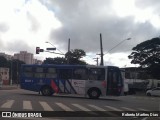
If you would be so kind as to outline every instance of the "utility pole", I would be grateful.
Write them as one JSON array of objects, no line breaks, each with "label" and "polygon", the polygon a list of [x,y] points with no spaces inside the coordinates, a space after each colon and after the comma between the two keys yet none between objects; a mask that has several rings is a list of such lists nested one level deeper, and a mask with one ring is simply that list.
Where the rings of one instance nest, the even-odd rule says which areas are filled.
[{"label": "utility pole", "polygon": [[104,65],[103,58],[103,51],[102,40],[102,36],[100,32],[100,45],[101,55],[100,53],[101,57],[101,61],[100,65],[103,66]]},{"label": "utility pole", "polygon": [[96,57],[98,58],[92,58],[95,59],[95,60],[97,64],[97,67],[99,63],[98,59],[100,58]]},{"label": "utility pole", "polygon": [[68,53],[70,50],[70,39],[69,37],[68,44]]},{"label": "utility pole", "polygon": [[[69,37],[68,44],[68,53],[70,52],[70,39]],[[67,64],[69,64],[70,54],[68,54],[67,62]]]}]

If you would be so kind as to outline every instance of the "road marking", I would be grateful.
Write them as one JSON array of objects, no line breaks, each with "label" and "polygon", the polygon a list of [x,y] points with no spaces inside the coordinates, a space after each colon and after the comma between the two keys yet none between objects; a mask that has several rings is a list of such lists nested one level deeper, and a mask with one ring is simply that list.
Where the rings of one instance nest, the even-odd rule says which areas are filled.
[{"label": "road marking", "polygon": [[139,108],[137,109],[144,111],[148,111],[150,110]]},{"label": "road marking", "polygon": [[89,104],[88,106],[89,106],[93,108],[98,110],[99,111],[106,111],[106,110],[97,106]]},{"label": "road marking", "polygon": [[56,104],[64,110],[67,111],[74,111],[72,109],[61,103],[54,103]]},{"label": "road marking", "polygon": [[32,110],[33,109],[30,101],[23,101],[23,109]]},{"label": "road marking", "polygon": [[124,107],[120,107],[122,108],[129,111],[137,111],[135,110],[130,108]]},{"label": "road marking", "polygon": [[2,105],[1,108],[11,108],[14,102],[14,100],[7,100],[7,102]]},{"label": "road marking", "polygon": [[118,111],[123,111],[119,109],[114,107],[108,106],[104,106],[106,107],[113,110]]},{"label": "road marking", "polygon": [[135,99],[136,98],[138,97],[131,97]]},{"label": "road marking", "polygon": [[45,111],[55,111],[45,102],[41,101],[39,102]]},{"label": "road marking", "polygon": [[71,104],[74,106],[84,111],[92,111],[78,104]]},{"label": "road marking", "polygon": [[146,117],[141,120],[147,120],[148,117]]}]

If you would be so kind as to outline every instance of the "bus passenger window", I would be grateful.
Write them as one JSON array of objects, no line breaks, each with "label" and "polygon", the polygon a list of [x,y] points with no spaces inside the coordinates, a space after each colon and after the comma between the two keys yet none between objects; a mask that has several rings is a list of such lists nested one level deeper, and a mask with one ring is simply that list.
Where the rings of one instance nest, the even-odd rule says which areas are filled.
[{"label": "bus passenger window", "polygon": [[58,73],[59,71],[59,78],[62,79],[71,79],[72,77],[72,70],[70,69],[59,69]]},{"label": "bus passenger window", "polygon": [[33,77],[33,73],[25,72],[24,75],[26,77]]},{"label": "bus passenger window", "polygon": [[45,78],[45,73],[35,73],[34,76],[36,78]]},{"label": "bus passenger window", "polygon": [[57,77],[57,73],[55,68],[44,68],[43,72],[44,71],[46,75],[46,78],[56,78]]},{"label": "bus passenger window", "polygon": [[89,69],[89,80],[105,80],[105,69],[101,68],[93,68]]},{"label": "bus passenger window", "polygon": [[33,68],[31,67],[24,67],[24,76],[29,78],[33,77]]},{"label": "bus passenger window", "polygon": [[87,70],[83,68],[76,68],[78,69],[74,69],[73,74],[73,79],[83,80],[87,80]]},{"label": "bus passenger window", "polygon": [[40,73],[44,72],[42,67],[37,67],[36,70],[36,72]]}]

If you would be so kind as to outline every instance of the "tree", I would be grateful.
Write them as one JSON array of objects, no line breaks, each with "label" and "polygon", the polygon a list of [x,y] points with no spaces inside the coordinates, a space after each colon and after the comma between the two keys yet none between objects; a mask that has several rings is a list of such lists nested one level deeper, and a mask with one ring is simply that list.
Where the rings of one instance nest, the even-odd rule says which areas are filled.
[{"label": "tree", "polygon": [[0,56],[0,67],[8,67],[8,62],[6,58],[2,56]]},{"label": "tree", "polygon": [[69,64],[74,64],[85,65],[88,64],[84,61],[80,59],[86,56],[86,55],[85,51],[81,49],[75,49],[73,50],[72,50],[68,52],[65,54],[65,58],[68,60]]},{"label": "tree", "polygon": [[67,64],[80,65],[84,65],[88,64],[84,61],[80,59],[82,58],[87,54],[83,51],[85,50],[79,49],[75,49],[73,50],[72,50],[68,52],[65,54],[65,58],[63,57],[50,58],[46,58],[46,60],[44,60],[43,64]]},{"label": "tree", "polygon": [[67,60],[63,57],[57,57],[55,58],[46,58],[46,60],[44,60],[43,64],[66,64],[67,62]]},{"label": "tree", "polygon": [[134,46],[132,50],[135,51],[131,53],[128,57],[129,59],[133,59],[131,61],[132,64],[139,64],[140,66],[140,68],[145,68],[149,74],[150,74],[155,78],[159,79],[160,77],[159,70],[160,72],[160,38],[158,37],[154,38],[150,39],[152,40],[147,40],[139,44],[135,47]]},{"label": "tree", "polygon": [[16,83],[18,84],[19,82],[19,77],[22,63],[23,64],[26,64],[24,62],[17,59],[12,59],[14,60],[9,60],[8,62],[10,70],[10,78],[12,74],[12,79],[13,81],[12,80],[13,84]]}]

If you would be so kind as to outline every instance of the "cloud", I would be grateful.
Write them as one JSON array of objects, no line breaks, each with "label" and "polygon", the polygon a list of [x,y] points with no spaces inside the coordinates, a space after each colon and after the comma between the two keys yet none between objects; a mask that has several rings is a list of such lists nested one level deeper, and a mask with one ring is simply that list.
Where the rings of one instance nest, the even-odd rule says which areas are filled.
[{"label": "cloud", "polygon": [[[100,50],[99,39],[99,34],[102,33],[103,43],[103,48],[106,53],[109,50],[114,46],[123,40],[129,37],[133,38],[132,39],[131,41],[124,42],[123,44],[116,48],[113,52],[122,52],[131,51],[132,47],[133,47],[140,42],[148,39],[148,38],[157,36],[159,33],[158,34],[159,29],[155,29],[153,25],[148,21],[144,22],[138,21],[140,22],[136,21],[135,22],[136,18],[132,13],[130,16],[120,17],[116,14],[115,10],[111,7],[113,2],[109,1],[104,1],[98,2],[94,0],[92,1],[87,2],[83,0],[77,2],[71,0],[70,2],[58,1],[59,2],[52,1],[53,3],[53,7],[58,5],[57,12],[55,9],[55,14],[62,23],[62,27],[56,30],[52,31],[50,35],[50,39],[53,40],[53,43],[59,44],[60,48],[64,48],[67,51],[68,41],[67,41],[70,37],[71,41],[71,47],[72,49],[79,48],[83,49],[87,52],[97,52]],[[69,4],[72,3],[73,1],[73,4]]]},{"label": "cloud", "polygon": [[[100,52],[100,33],[102,33],[103,45],[104,54],[105,53],[112,48],[122,41],[128,38],[133,38],[129,41],[125,41],[110,52],[111,56],[112,55],[120,53],[126,53],[120,56],[119,61],[123,61],[122,58],[127,54],[131,53],[131,49],[142,41],[150,39],[159,36],[160,24],[160,17],[158,12],[160,5],[158,1],[154,1],[146,0],[145,2],[141,0],[123,0],[119,2],[116,0],[88,0],[90,1],[82,0],[69,0],[65,1],[59,0],[17,0],[14,2],[11,0],[5,0],[8,2],[0,1],[0,38],[2,45],[1,49],[5,51],[11,51],[18,52],[23,49],[35,53],[35,47],[38,46],[42,48],[49,47],[44,41],[49,41],[62,51],[65,52],[67,51],[68,43],[68,39],[71,38],[71,49],[79,48],[85,50],[89,54],[95,55]],[[109,61],[105,61],[112,64],[114,60]],[[46,56],[43,53],[38,56]],[[112,58],[116,59],[115,57]]]},{"label": "cloud", "polygon": [[9,28],[9,26],[5,23],[0,23],[0,32],[7,32]]},{"label": "cloud", "polygon": [[40,26],[40,24],[38,20],[29,12],[27,12],[27,16],[29,21],[30,21],[31,26],[30,30],[34,32],[37,32],[39,30]]}]

